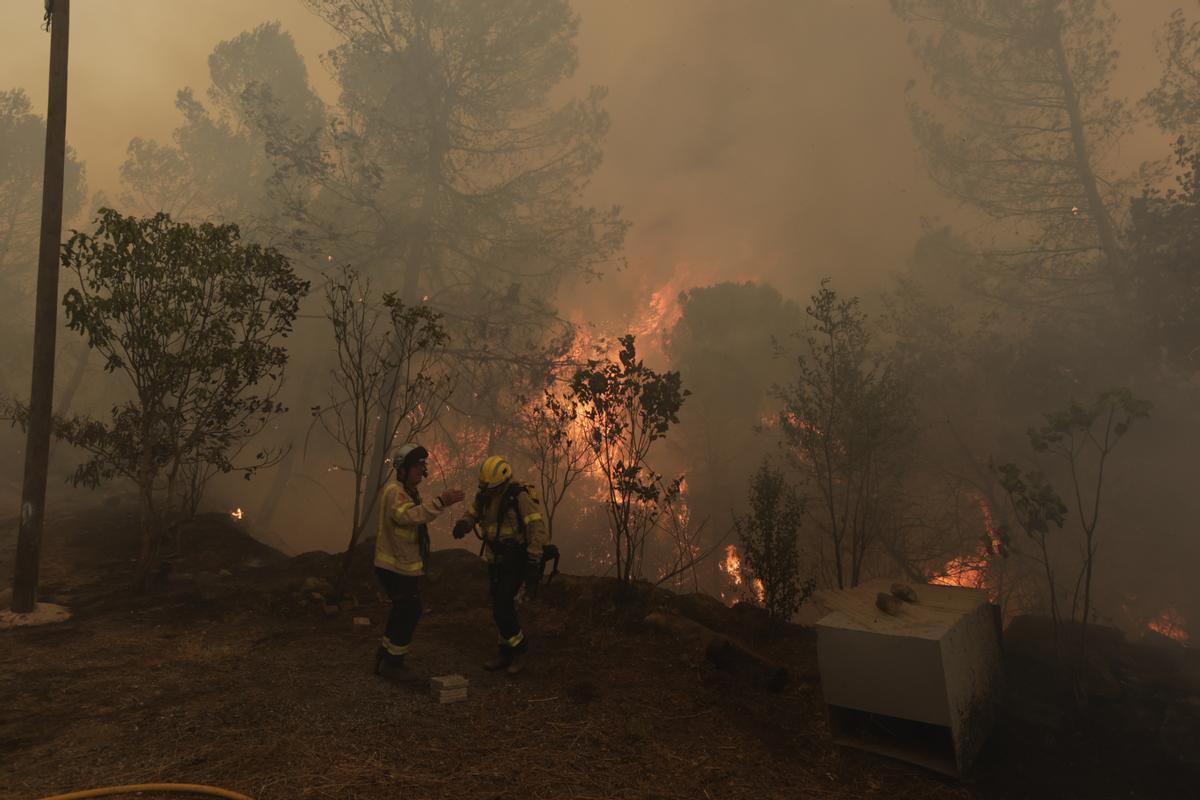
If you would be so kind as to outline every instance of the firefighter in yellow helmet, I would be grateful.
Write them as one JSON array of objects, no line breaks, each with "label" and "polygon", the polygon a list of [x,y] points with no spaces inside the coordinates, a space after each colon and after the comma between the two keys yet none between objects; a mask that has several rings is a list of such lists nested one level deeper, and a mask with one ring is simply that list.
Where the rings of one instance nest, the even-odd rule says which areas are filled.
[{"label": "firefighter in yellow helmet", "polygon": [[486,558],[489,563],[489,581],[494,619],[499,632],[498,656],[483,665],[489,671],[504,669],[511,675],[521,671],[528,645],[517,616],[515,598],[523,585],[529,594],[535,589],[541,573],[543,549],[548,542],[548,534],[539,503],[531,487],[513,480],[512,470],[504,456],[491,456],[483,462],[480,471],[479,493],[454,528],[454,538],[462,538],[478,525],[481,530]]},{"label": "firefighter in yellow helmet", "polygon": [[378,531],[374,563],[376,573],[392,604],[382,642],[376,653],[375,673],[388,677],[403,667],[421,612],[418,579],[424,572],[424,563],[429,551],[428,523],[437,518],[444,508],[464,500],[464,491],[456,488],[448,489],[428,502],[423,503],[417,487],[428,473],[426,465],[428,454],[425,448],[415,444],[405,444],[392,457],[396,479],[388,481],[380,491],[378,503]]}]

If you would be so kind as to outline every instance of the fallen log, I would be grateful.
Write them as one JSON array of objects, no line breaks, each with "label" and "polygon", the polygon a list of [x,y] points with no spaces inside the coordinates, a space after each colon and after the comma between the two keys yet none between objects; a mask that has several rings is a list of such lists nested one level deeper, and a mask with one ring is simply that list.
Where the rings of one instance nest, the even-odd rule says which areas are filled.
[{"label": "fallen log", "polygon": [[743,644],[716,632],[697,622],[674,613],[657,611],[648,614],[643,621],[651,627],[670,634],[697,653],[703,653],[704,657],[720,669],[744,678],[755,685],[773,692],[780,692],[788,684],[790,677],[787,669],[771,661]]}]

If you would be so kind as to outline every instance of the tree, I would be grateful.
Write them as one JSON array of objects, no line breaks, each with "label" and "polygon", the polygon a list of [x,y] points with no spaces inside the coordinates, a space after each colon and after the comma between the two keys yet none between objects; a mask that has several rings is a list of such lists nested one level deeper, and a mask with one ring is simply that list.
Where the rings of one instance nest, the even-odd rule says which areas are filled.
[{"label": "tree", "polygon": [[[1085,648],[1087,627],[1091,618],[1092,586],[1098,543],[1097,533],[1104,488],[1106,468],[1113,450],[1135,421],[1148,417],[1152,405],[1135,397],[1130,390],[1122,388],[1102,392],[1090,403],[1085,405],[1073,400],[1062,410],[1044,415],[1045,424],[1027,431],[1033,451],[1053,455],[1065,469],[1083,539],[1071,600],[1069,619],[1080,623],[1080,649]],[[1009,463],[996,468],[1003,486],[1013,504],[1016,519],[1027,534],[1038,542],[1050,593],[1051,614],[1056,626],[1063,617],[1050,552],[1045,541],[1049,522],[1062,528],[1068,508],[1053,487],[1037,471],[1024,475],[1016,465]],[[1006,547],[1012,541],[1004,538]]]},{"label": "tree", "polygon": [[453,402],[463,418],[495,430],[506,424],[508,373],[526,363],[555,313],[549,302],[563,276],[593,273],[618,257],[626,226],[616,209],[597,210],[582,203],[583,189],[601,161],[600,142],[609,126],[598,87],[577,99],[558,100],[559,85],[575,71],[577,19],[566,0],[472,3],[413,0],[305,0],[339,35],[341,43],[326,55],[326,63],[341,92],[329,124],[318,137],[295,136],[263,117],[276,169],[273,186],[278,203],[287,210],[297,247],[349,260],[411,304],[427,300],[454,327],[464,390]]},{"label": "tree", "polygon": [[[625,230],[615,210],[600,212],[579,205],[581,190],[600,162],[599,142],[607,129],[602,90],[592,89],[585,98],[554,107],[549,95],[575,69],[578,20],[565,0],[523,0],[513,3],[443,3],[427,0],[305,0],[343,39],[326,60],[341,91],[340,109],[326,135],[314,143],[271,127],[272,147],[282,174],[302,176],[309,182],[291,207],[309,242],[321,242],[370,273],[396,264],[401,297],[408,303],[428,294],[435,305],[445,300],[463,302],[477,314],[490,309],[515,282],[531,297],[548,298],[560,275],[593,268],[612,257]],[[349,235],[337,228],[348,217],[357,221]]]},{"label": "tree", "polygon": [[731,477],[750,474],[771,445],[769,436],[753,437],[753,431],[776,417],[771,387],[786,379],[786,361],[777,357],[778,344],[794,331],[803,312],[797,304],[783,298],[773,286],[748,283],[723,283],[689,290],[679,296],[681,316],[666,338],[671,367],[687,375],[691,394],[686,411],[681,414],[680,445],[689,463],[688,482],[694,488],[689,501],[700,516],[729,518],[730,508],[741,503],[729,497]]},{"label": "tree", "polygon": [[1084,537],[1084,548],[1079,579],[1072,597],[1072,619],[1076,617],[1080,586],[1082,581],[1082,605],[1079,610],[1082,648],[1090,618],[1092,581],[1097,547],[1097,532],[1107,462],[1113,450],[1135,421],[1149,416],[1151,404],[1137,398],[1127,389],[1115,389],[1100,393],[1094,401],[1086,406],[1072,400],[1065,409],[1045,415],[1046,424],[1029,432],[1030,444],[1035,451],[1048,453],[1060,459],[1068,469],[1071,493]]},{"label": "tree", "polygon": [[858,585],[866,557],[879,537],[896,498],[905,449],[911,438],[913,411],[910,393],[888,362],[871,355],[865,315],[859,310],[857,297],[843,301],[825,280],[806,311],[811,321],[806,351],[797,357],[797,374],[793,382],[777,390],[784,407],[779,416],[781,432],[806,487],[817,494],[815,521],[831,545],[833,582],[839,588]]},{"label": "tree", "polygon": [[750,514],[735,518],[735,525],[743,545],[743,569],[748,583],[762,582],[762,604],[774,623],[788,622],[816,587],[813,580],[802,580],[798,534],[802,523],[803,507],[795,493],[787,486],[782,472],[772,469],[765,459],[752,479],[750,491]]},{"label": "tree", "polygon": [[1147,94],[1142,103],[1152,114],[1157,124],[1165,131],[1174,133],[1194,144],[1200,136],[1200,67],[1200,22],[1189,22],[1181,9],[1176,9],[1156,38],[1156,51],[1164,68],[1158,85]]},{"label": "tree", "polygon": [[297,278],[285,256],[270,248],[241,243],[237,225],[191,225],[173,222],[165,213],[148,218],[125,217],[110,209],[101,209],[94,233],[75,233],[63,248],[63,263],[78,279],[64,297],[67,321],[104,360],[105,371],[118,375],[129,399],[114,405],[108,422],[84,416],[58,420],[57,435],[91,454],[74,474],[75,483],[92,486],[119,476],[135,482],[141,502],[141,548],[136,581],[144,589],[157,558],[161,526],[181,508],[181,480],[194,465],[209,464],[221,471],[244,470],[247,475],[272,462],[275,454],[264,449],[246,464],[232,461],[238,449],[285,408],[275,400],[289,354],[281,342],[289,333],[308,283]]},{"label": "tree", "polygon": [[538,477],[541,501],[549,535],[553,537],[556,513],[570,488],[595,465],[598,455],[589,439],[580,401],[571,388],[560,389],[552,386],[543,390],[541,398],[533,401],[523,400],[521,413],[523,440]]},{"label": "tree", "polygon": [[[1059,606],[1059,592],[1051,546],[1047,538],[1051,532],[1051,525],[1060,530],[1065,523],[1067,508],[1059,495],[1040,472],[1034,470],[1023,472],[1016,464],[1006,463],[993,468],[1010,504],[1013,518],[1021,529],[1038,547],[1037,559],[1043,568],[1047,589],[1050,614],[1057,648],[1062,617]],[[1002,526],[998,531],[997,556],[1006,557],[1012,552],[1021,552],[1014,546],[1008,526]]]},{"label": "tree", "polygon": [[1131,293],[1143,345],[1149,345],[1165,355],[1166,364],[1193,376],[1200,368],[1200,217],[1200,155],[1192,144],[1181,138],[1176,144],[1177,186],[1164,192],[1150,186],[1133,202],[1130,248],[1137,271]]},{"label": "tree", "polygon": [[149,215],[162,210],[178,220],[239,221],[245,233],[278,234],[280,210],[272,205],[269,183],[275,176],[263,129],[268,123],[296,138],[314,137],[324,124],[324,107],[309,85],[304,64],[290,35],[273,21],[217,44],[208,59],[210,86],[206,94],[211,108],[206,108],[190,87],[178,91],[175,105],[184,121],[173,133],[173,145],[140,138],[131,139],[120,173],[124,190],[120,198],[127,207]]},{"label": "tree", "polygon": [[655,443],[666,436],[671,426],[678,422],[678,413],[688,395],[677,372],[659,373],[646,366],[637,356],[634,337],[626,334],[619,340],[621,348],[616,361],[591,359],[574,374],[570,386],[582,405],[590,442],[595,453],[606,491],[606,509],[617,577],[625,585],[640,577],[647,541],[663,513],[668,513],[672,503],[678,499],[681,480],[665,484],[661,475],[651,467],[649,457]]},{"label": "tree", "polygon": [[[0,394],[6,396],[29,389],[9,382],[28,372],[27,345],[31,340],[33,304],[41,209],[42,154],[46,135],[44,119],[32,113],[32,104],[23,90],[0,90],[0,295],[8,299],[10,310],[0,321],[0,336],[6,344],[0,356]],[[86,194],[85,167],[69,147],[66,156],[63,193],[63,215],[67,220],[80,211]]]},{"label": "tree", "polygon": [[[1118,58],[1111,39],[1116,20],[1104,0],[893,0],[893,10],[907,22],[935,27],[925,38],[914,32],[909,39],[930,74],[935,107],[946,110],[942,119],[910,93],[909,108],[913,131],[931,177],[948,194],[1016,232],[1016,238],[985,248],[985,264],[1010,269],[1016,287],[1033,280],[1065,301],[1070,298],[1082,310],[1087,288],[1119,289],[1128,281],[1128,266],[1115,215],[1122,206],[1122,187],[1105,162],[1131,124],[1126,106],[1109,95],[1109,82]],[[997,289],[1005,276],[993,274],[990,281]]]},{"label": "tree", "polygon": [[350,465],[341,469],[353,476],[353,501],[349,541],[337,586],[338,595],[344,590],[357,541],[374,518],[366,512],[384,483],[367,484],[368,474],[382,474],[389,452],[375,448],[379,426],[388,425],[382,438],[389,446],[413,440],[435,422],[451,386],[442,364],[444,347],[449,340],[438,313],[424,306],[406,306],[393,294],[385,292],[380,303],[372,293],[371,281],[349,267],[345,267],[325,280],[326,315],[331,323],[336,354],[329,405],[312,409],[314,418],[343,451]]}]

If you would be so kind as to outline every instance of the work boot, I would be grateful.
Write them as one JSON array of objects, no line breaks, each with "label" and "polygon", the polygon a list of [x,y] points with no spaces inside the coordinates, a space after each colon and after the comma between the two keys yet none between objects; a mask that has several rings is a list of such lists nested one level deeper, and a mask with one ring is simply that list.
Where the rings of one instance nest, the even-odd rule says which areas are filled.
[{"label": "work boot", "polygon": [[382,645],[376,650],[375,674],[385,678],[392,678],[396,677],[404,671],[404,667],[405,655],[391,655]]},{"label": "work boot", "polygon": [[506,673],[511,676],[517,675],[523,670],[525,663],[525,653],[523,650],[513,651],[511,659],[506,668]]},{"label": "work boot", "polygon": [[498,655],[494,658],[486,662],[482,666],[485,671],[496,671],[509,668],[513,660],[511,650],[507,645],[500,645],[498,649]]}]

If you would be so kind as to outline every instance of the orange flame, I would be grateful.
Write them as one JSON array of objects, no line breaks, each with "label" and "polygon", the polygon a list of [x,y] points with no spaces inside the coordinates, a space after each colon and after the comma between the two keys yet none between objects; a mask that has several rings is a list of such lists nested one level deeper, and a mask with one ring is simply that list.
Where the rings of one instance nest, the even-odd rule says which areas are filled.
[{"label": "orange flame", "polygon": [[972,498],[980,513],[986,533],[992,544],[992,553],[986,545],[981,544],[971,553],[958,556],[947,561],[938,574],[929,579],[929,584],[981,589],[990,589],[988,572],[992,554],[1000,544],[990,509],[982,496],[977,493]]},{"label": "orange flame", "polygon": [[233,510],[230,515],[233,519],[241,521],[244,517],[244,512],[242,508],[238,507]]},{"label": "orange flame", "polygon": [[719,569],[730,577],[735,586],[740,586],[743,580],[741,573],[741,561],[735,545],[731,544],[726,546],[726,554],[725,558],[719,565]]},{"label": "orange flame", "polygon": [[1175,608],[1167,608],[1156,618],[1148,623],[1147,629],[1183,644],[1190,642],[1190,637],[1186,627],[1186,620]]},{"label": "orange flame", "polygon": [[[735,587],[742,586],[744,582],[741,559],[734,544],[727,544],[725,557],[718,565],[719,570],[729,576]],[[760,579],[754,578],[749,586],[760,604],[765,601],[765,587]],[[731,605],[736,601],[736,597],[727,598],[725,593],[721,591],[721,598],[729,601]]]}]

